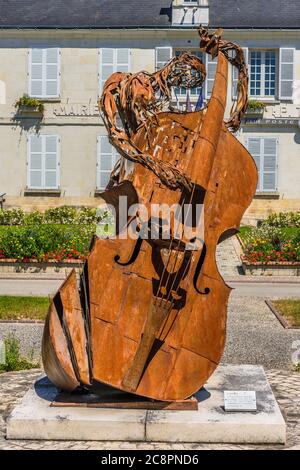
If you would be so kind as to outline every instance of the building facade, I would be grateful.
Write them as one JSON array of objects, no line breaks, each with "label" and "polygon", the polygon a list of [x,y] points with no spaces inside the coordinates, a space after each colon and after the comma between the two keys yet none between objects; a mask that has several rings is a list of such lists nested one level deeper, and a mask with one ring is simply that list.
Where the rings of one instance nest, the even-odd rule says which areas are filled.
[{"label": "building facade", "polygon": [[[259,172],[259,182],[255,198],[245,217],[249,222],[265,217],[272,211],[300,210],[300,13],[295,0],[286,0],[284,10],[279,10],[282,3],[278,0],[248,2],[244,0],[203,0],[107,1],[95,0],[90,2],[49,0],[46,5],[29,0],[21,2],[0,0],[0,193],[6,193],[6,207],[41,208],[58,205],[98,205],[98,196],[106,185],[111,170],[118,157],[108,142],[97,104],[105,80],[115,71],[153,71],[161,67],[174,55],[187,50],[198,54],[199,39],[196,28],[199,23],[210,24],[211,28],[224,27],[223,37],[243,46],[248,63],[250,80],[249,91],[252,108],[246,115],[238,137],[254,156]],[[25,94],[37,98],[44,104],[44,113],[34,112],[15,106],[16,101]],[[217,63],[204,56],[208,76],[203,94],[204,100],[209,99]],[[234,98],[237,79],[235,71],[229,68],[228,111]],[[184,109],[187,97],[184,90],[174,90],[174,101]],[[190,96],[192,103],[196,104],[200,90],[192,90]]]}]

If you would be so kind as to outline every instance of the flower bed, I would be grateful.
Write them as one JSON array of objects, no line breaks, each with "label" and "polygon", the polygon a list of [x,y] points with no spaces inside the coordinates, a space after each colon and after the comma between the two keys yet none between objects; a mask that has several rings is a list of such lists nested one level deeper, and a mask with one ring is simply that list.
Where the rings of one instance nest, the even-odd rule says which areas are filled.
[{"label": "flower bed", "polygon": [[60,263],[68,260],[84,260],[88,254],[91,239],[97,226],[93,225],[88,226],[47,224],[49,225],[21,226],[0,227],[0,260],[6,261],[24,262],[22,263],[37,262],[41,263],[50,262]]},{"label": "flower bed", "polygon": [[240,239],[243,247],[243,252],[242,259],[244,270],[246,274],[291,275],[299,275],[300,271],[300,229],[296,227],[290,228],[278,228],[265,223],[259,228],[254,228],[242,231]]},{"label": "flower bed", "polygon": [[[70,263],[74,263],[74,267],[79,267],[88,255],[91,240],[96,231],[99,236],[109,236],[109,221],[107,209],[100,209],[84,207],[78,208],[65,206],[48,209],[43,213],[36,210],[27,214],[21,209],[0,210],[0,271],[16,272],[23,271],[38,272],[45,271],[47,267],[55,271],[68,267]],[[105,224],[100,227],[98,223],[104,220]]]}]

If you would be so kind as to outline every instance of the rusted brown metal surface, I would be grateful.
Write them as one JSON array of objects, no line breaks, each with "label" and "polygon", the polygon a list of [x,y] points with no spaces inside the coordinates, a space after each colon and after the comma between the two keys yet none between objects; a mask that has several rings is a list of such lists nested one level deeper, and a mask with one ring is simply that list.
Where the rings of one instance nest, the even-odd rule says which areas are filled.
[{"label": "rusted brown metal surface", "polygon": [[[54,298],[45,327],[43,345],[43,358],[45,370],[52,381],[64,390],[75,389],[79,383],[88,387],[95,381],[110,385],[124,391],[166,402],[181,400],[191,396],[205,383],[220,362],[225,342],[227,305],[230,289],[219,274],[215,257],[216,247],[220,240],[238,230],[240,221],[256,190],[257,172],[253,158],[229,130],[237,129],[247,104],[247,90],[248,78],[242,50],[236,45],[222,40],[220,29],[214,35],[200,28],[200,48],[218,59],[217,70],[211,98],[204,109],[196,112],[182,113],[170,108],[172,86],[192,87],[200,86],[205,78],[205,68],[198,58],[185,54],[172,60],[161,70],[153,74],[115,74],[106,82],[100,105],[111,143],[116,147],[122,157],[112,176],[108,189],[103,195],[104,199],[117,207],[119,194],[127,194],[132,202],[141,202],[147,206],[162,203],[169,205],[189,203],[193,206],[200,203],[204,204],[204,243],[200,249],[187,250],[188,239],[183,235],[179,241],[171,232],[171,240],[131,238],[95,239],[81,279],[80,297],[76,291],[75,274],[71,275]],[[239,72],[238,94],[228,122],[224,121],[227,93],[228,61],[237,67]]]}]

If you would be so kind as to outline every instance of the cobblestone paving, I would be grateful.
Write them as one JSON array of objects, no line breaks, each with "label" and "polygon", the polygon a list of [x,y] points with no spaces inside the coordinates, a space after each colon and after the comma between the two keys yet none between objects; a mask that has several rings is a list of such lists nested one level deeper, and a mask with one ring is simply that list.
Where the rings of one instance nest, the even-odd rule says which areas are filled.
[{"label": "cobblestone paving", "polygon": [[239,243],[236,237],[232,237],[224,241],[217,247],[216,258],[217,263],[219,270],[223,277],[236,277],[241,273],[242,269],[242,264],[239,255],[240,250]]},{"label": "cobblestone paving", "polygon": [[270,446],[205,444],[184,444],[150,443],[140,442],[136,443],[122,442],[117,442],[61,441],[9,441],[5,439],[6,419],[18,401],[37,378],[42,374],[40,370],[6,373],[0,375],[0,450],[35,450],[39,449],[48,450],[124,450],[182,450],[186,449],[197,450],[213,450],[266,449],[287,449],[300,450],[300,374],[282,370],[268,370],[267,375],[274,392],[287,423],[287,445]]}]

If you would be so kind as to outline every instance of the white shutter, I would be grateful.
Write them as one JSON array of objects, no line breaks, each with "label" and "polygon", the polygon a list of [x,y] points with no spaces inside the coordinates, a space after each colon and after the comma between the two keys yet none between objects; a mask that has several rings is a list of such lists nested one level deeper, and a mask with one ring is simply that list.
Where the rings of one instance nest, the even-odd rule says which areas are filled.
[{"label": "white shutter", "polygon": [[131,50],[127,48],[120,48],[116,49],[112,48],[103,48],[99,50],[99,90],[101,95],[104,85],[107,80],[113,73],[118,72],[131,72]]},{"label": "white shutter", "polygon": [[44,50],[44,64],[45,69],[44,78],[44,96],[50,98],[58,97],[60,94],[59,86],[60,84],[60,50],[57,48],[49,48]]},{"label": "white shutter", "polygon": [[43,97],[43,49],[38,49],[36,48],[29,51],[29,96]]},{"label": "white shutter", "polygon": [[247,143],[247,147],[250,153],[254,159],[258,170],[258,183],[257,190],[266,192],[271,191],[277,191],[277,157],[278,139],[274,137],[248,137]]},{"label": "white shutter", "polygon": [[50,135],[45,135],[44,138],[44,187],[48,189],[57,189],[59,186],[59,137]]},{"label": "white shutter", "polygon": [[97,189],[104,190],[109,182],[110,175],[117,161],[120,157],[116,150],[110,143],[107,135],[103,135],[97,137],[97,178],[96,176],[97,184]]},{"label": "white shutter", "polygon": [[131,56],[131,50],[127,48],[122,48],[124,49],[116,49],[115,52],[115,56],[116,71],[119,72],[126,72],[124,73],[130,72],[131,68],[130,62]]},{"label": "white shutter", "polygon": [[157,71],[164,67],[166,64],[172,57],[172,47],[166,46],[164,47],[157,47],[155,50],[155,59],[156,63],[155,66],[155,70]]},{"label": "white shutter", "polygon": [[[237,93],[238,75],[238,70],[236,67],[232,66],[232,98],[235,99],[237,98]],[[245,60],[245,62],[248,68],[248,48],[244,48],[243,46],[242,50],[243,49]]]},{"label": "white shutter", "polygon": [[207,74],[205,86],[205,98],[207,99],[211,97],[213,87],[214,83],[217,66],[217,56],[216,58],[212,60],[211,56],[208,54],[206,54],[206,66]]},{"label": "white shutter", "polygon": [[277,152],[278,138],[262,138],[263,144],[263,157],[262,168],[263,174],[262,191],[274,191],[278,188],[276,187],[277,181]]},{"label": "white shutter", "polygon": [[59,137],[54,135],[30,135],[28,142],[28,187],[34,189],[57,189],[59,186]]},{"label": "white shutter", "polygon": [[49,48],[45,49],[39,48],[34,48],[29,51],[29,95],[38,98],[55,98],[59,97],[60,91],[60,50],[57,48]]},{"label": "white shutter", "polygon": [[279,82],[279,98],[283,100],[293,100],[293,92],[294,70],[294,64],[295,48],[280,48],[280,59]]},{"label": "white shutter", "polygon": [[248,137],[247,142],[247,147],[249,152],[253,158],[256,164],[258,172],[258,181],[257,190],[261,190],[261,138],[257,137]]},{"label": "white shutter", "polygon": [[43,182],[43,159],[42,140],[41,136],[35,135],[30,135],[28,139],[28,158],[27,187],[34,189],[38,189],[42,188]]}]

